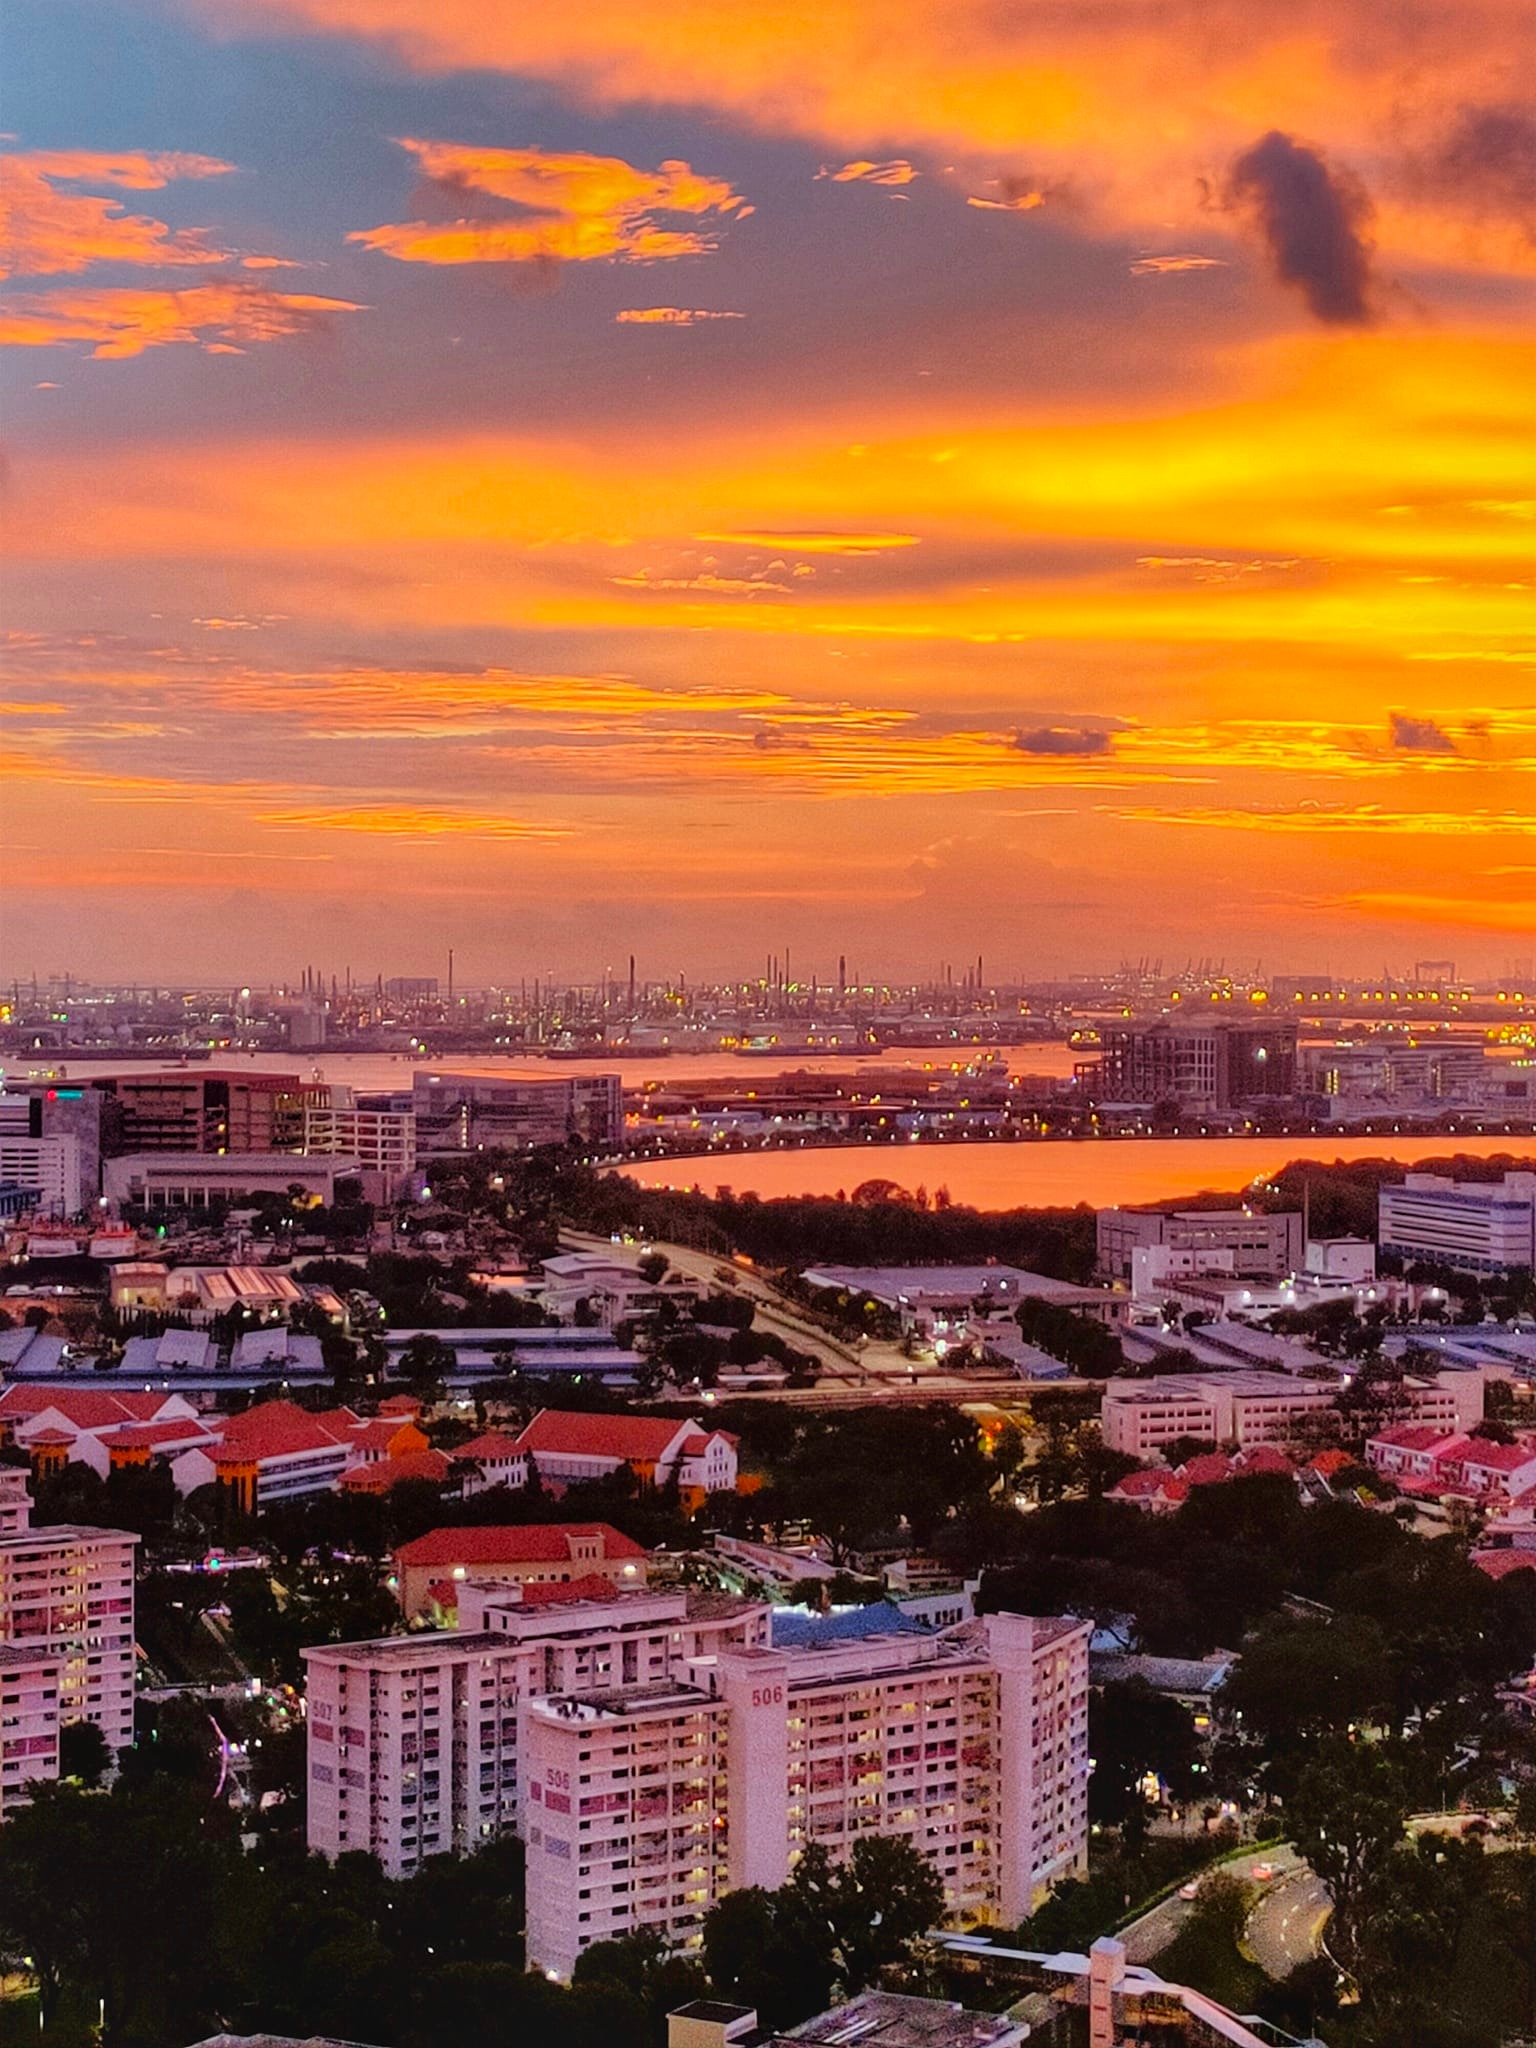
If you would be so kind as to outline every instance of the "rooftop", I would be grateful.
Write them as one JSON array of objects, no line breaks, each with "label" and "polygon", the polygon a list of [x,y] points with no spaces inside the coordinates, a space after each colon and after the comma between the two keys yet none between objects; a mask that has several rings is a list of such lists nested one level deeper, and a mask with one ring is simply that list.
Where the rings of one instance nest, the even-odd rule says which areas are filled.
[{"label": "rooftop", "polygon": [[977,2013],[950,2002],[868,1990],[850,2001],[799,2025],[780,2038],[788,2041],[821,2044],[821,2048],[833,2048],[857,2042],[861,2048],[1009,2048],[1023,2038],[1020,2024],[1005,2014]]},{"label": "rooftop", "polygon": [[638,1559],[647,1555],[644,1548],[606,1523],[570,1523],[566,1524],[492,1525],[438,1528],[399,1547],[394,1554],[397,1565],[404,1567],[569,1561],[573,1555],[571,1538],[599,1538],[604,1561],[616,1558]]}]

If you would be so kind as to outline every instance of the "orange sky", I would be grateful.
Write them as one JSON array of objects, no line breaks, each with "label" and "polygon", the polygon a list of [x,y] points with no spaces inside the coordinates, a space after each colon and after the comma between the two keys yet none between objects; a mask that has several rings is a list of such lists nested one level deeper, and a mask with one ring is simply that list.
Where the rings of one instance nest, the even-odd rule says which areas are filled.
[{"label": "orange sky", "polygon": [[434,0],[28,0],[3,119],[8,595],[5,969],[136,978],[282,974],[306,959],[430,973],[450,942],[470,977],[594,970],[634,949],[649,971],[751,971],[770,944],[895,972],[983,953],[995,972],[1052,973],[1142,953],[1342,969],[1431,954],[1491,972],[1536,951],[1536,49],[1526,0],[1457,0],[1415,13],[1383,0],[1072,0],[1026,9],[973,0],[825,0],[815,9]]}]

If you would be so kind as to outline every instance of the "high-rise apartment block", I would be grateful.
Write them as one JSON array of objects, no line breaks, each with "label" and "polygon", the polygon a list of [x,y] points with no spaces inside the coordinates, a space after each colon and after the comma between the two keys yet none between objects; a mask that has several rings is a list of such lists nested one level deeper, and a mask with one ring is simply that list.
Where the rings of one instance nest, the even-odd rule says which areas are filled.
[{"label": "high-rise apartment block", "polygon": [[460,1631],[309,1650],[310,1846],[330,1855],[363,1847],[401,1875],[432,1853],[468,1848],[510,1827],[528,1844],[528,1959],[562,1978],[589,1944],[647,1926],[681,1947],[697,1940],[707,1909],[733,1887],[782,1884],[807,1843],[821,1841],[836,1860],[863,1834],[906,1836],[935,1864],[951,1915],[973,1922],[1018,1921],[1052,1880],[1081,1866],[1086,1850],[1088,1623],[1000,1614],[937,1632],[900,1631],[776,1650],[766,1606],[715,1594],[613,1593],[599,1586],[477,1587],[460,1589]]},{"label": "high-rise apartment block", "polygon": [[59,1730],[76,1720],[96,1723],[113,1752],[132,1743],[135,1665],[133,1563],[137,1536],[129,1532],[71,1525],[32,1528],[23,1474],[0,1471],[0,1818],[34,1780],[57,1777]]}]

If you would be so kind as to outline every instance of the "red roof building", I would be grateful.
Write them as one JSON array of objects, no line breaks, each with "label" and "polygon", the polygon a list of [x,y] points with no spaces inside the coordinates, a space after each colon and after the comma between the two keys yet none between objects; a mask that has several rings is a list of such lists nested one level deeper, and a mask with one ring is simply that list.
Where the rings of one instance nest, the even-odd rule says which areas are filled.
[{"label": "red roof building", "polygon": [[433,1582],[474,1580],[523,1586],[572,1585],[597,1577],[608,1588],[645,1586],[647,1554],[643,1547],[604,1522],[440,1528],[402,1546],[394,1554],[397,1596],[408,1619],[428,1610]]},{"label": "red roof building", "polygon": [[517,1448],[537,1470],[541,1480],[558,1486],[604,1478],[628,1467],[643,1484],[659,1487],[675,1484],[687,1508],[700,1506],[709,1493],[738,1489],[737,1438],[727,1432],[707,1429],[697,1420],[676,1421],[645,1416],[541,1410],[517,1438]]}]

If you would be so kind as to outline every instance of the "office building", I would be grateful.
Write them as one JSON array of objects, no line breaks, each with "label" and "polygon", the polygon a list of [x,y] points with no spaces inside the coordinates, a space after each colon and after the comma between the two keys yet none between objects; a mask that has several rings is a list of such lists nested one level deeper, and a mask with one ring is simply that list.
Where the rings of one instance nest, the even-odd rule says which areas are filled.
[{"label": "office building", "polygon": [[1401,1185],[1382,1185],[1378,1196],[1380,1249],[1410,1262],[1440,1265],[1472,1273],[1497,1273],[1536,1266],[1536,1172],[1507,1172],[1499,1182],[1458,1182],[1433,1174],[1410,1173]]},{"label": "office building", "polygon": [[1229,1210],[1136,1209],[1108,1208],[1097,1213],[1097,1265],[1102,1274],[1115,1281],[1132,1280],[1136,1250],[1164,1249],[1175,1255],[1173,1270],[1189,1273],[1209,1269],[1264,1276],[1293,1274],[1303,1262],[1304,1222],[1300,1212],[1265,1213],[1244,1208]]},{"label": "office building", "polygon": [[518,1149],[575,1142],[602,1148],[618,1142],[623,1126],[621,1081],[617,1074],[493,1076],[418,1071],[414,1076],[412,1095],[419,1157],[454,1155],[495,1148]]},{"label": "office building", "polygon": [[1096,1068],[1087,1077],[1096,1100],[1115,1104],[1168,1105],[1181,1115],[1218,1114],[1293,1097],[1297,1087],[1297,1027],[1293,1020],[1178,1018],[1105,1025],[1101,1032],[1102,1049]]},{"label": "office building", "polygon": [[139,1538],[131,1532],[72,1525],[30,1526],[30,1502],[9,1478],[0,1494],[0,1817],[33,1780],[58,1776],[58,1732],[75,1721],[94,1722],[114,1753],[132,1744],[135,1670],[133,1554]]},{"label": "office building", "polygon": [[328,1855],[367,1848],[393,1876],[514,1827],[528,1845],[528,1960],[562,1978],[591,1943],[646,1927],[682,1947],[696,1941],[709,1906],[735,1886],[782,1884],[804,1846],[815,1840],[840,1859],[861,1834],[905,1836],[929,1857],[943,1880],[948,1913],[971,1922],[1018,1921],[1056,1877],[1082,1867],[1086,1849],[1088,1623],[997,1614],[934,1633],[894,1623],[890,1632],[774,1648],[766,1606],[713,1593],[616,1593],[598,1580],[518,1588],[478,1586],[469,1578],[460,1588],[460,1631],[309,1650],[309,1846]]},{"label": "office building", "polygon": [[111,1106],[96,1088],[30,1081],[13,1077],[6,1079],[4,1094],[0,1094],[0,1132],[9,1138],[70,1139],[76,1144],[80,1190],[79,1209],[92,1202],[99,1191],[104,1141],[112,1126]]}]

